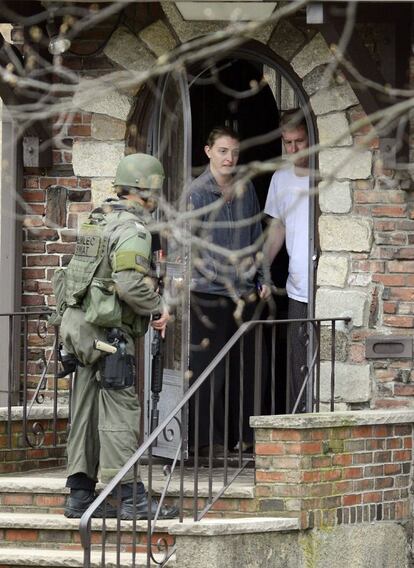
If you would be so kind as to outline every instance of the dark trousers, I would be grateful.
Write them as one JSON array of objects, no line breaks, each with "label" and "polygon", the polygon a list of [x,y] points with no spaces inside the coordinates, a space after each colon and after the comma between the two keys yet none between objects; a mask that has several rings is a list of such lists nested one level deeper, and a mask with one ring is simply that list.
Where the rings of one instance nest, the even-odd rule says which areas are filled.
[{"label": "dark trousers", "polygon": [[[190,345],[190,369],[192,373],[191,384],[195,381],[238,329],[239,324],[234,315],[236,305],[229,297],[200,293],[192,293],[190,325],[191,334]],[[241,380],[239,343],[229,351],[228,372],[229,403],[228,408],[228,445],[231,450],[239,440],[240,419],[242,423],[242,441],[249,445],[253,444],[253,432],[249,425],[249,418],[254,412],[254,382],[255,356],[262,357],[262,377],[267,375],[264,341],[261,343],[262,353],[255,354],[255,330],[244,335],[243,376]],[[213,428],[213,443],[223,445],[225,441],[225,403],[226,363],[224,359],[214,371],[214,383],[208,378],[199,391],[198,425],[199,429],[199,448],[208,445],[210,441],[210,394],[213,393],[214,405]],[[241,315],[241,321],[247,321],[260,318],[262,303],[255,298],[252,302],[247,300]],[[194,447],[195,413],[194,398],[190,406],[189,435],[190,447]],[[243,408],[241,417],[239,410],[240,390],[243,389]]]},{"label": "dark trousers", "polygon": [[[307,359],[307,335],[308,327],[306,324],[302,325],[299,323],[290,323],[288,326],[287,345],[288,371],[288,390],[287,388],[288,397],[287,406],[288,412],[292,412],[296,403],[306,375]],[[307,319],[308,304],[289,298],[288,311],[288,319]],[[306,388],[300,399],[296,412],[304,412],[306,403]]]}]

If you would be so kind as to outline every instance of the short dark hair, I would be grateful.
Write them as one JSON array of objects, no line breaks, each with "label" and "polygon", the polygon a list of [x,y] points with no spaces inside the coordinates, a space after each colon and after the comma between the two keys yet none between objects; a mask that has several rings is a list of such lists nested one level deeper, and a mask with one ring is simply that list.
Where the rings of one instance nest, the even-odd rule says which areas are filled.
[{"label": "short dark hair", "polygon": [[293,108],[295,109],[290,109],[284,112],[281,118],[280,122],[280,126],[281,130],[289,130],[302,127],[307,131],[308,130],[305,115],[301,108]]},{"label": "short dark hair", "polygon": [[224,126],[217,126],[212,129],[207,138],[206,142],[207,146],[212,147],[215,142],[219,138],[223,136],[227,136],[236,140],[240,142],[240,136],[232,129],[228,127]]}]

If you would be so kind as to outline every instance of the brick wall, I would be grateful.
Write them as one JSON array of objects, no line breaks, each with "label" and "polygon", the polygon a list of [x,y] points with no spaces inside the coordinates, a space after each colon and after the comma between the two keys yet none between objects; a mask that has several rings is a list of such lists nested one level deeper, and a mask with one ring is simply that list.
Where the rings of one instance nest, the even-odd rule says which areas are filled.
[{"label": "brick wall", "polygon": [[368,411],[363,413],[355,412],[340,412],[332,414],[252,418],[251,422],[255,429],[256,439],[256,497],[259,502],[258,510],[265,514],[300,518],[302,528],[307,528],[377,521],[402,521],[410,518],[412,478],[412,445],[414,412],[390,412]]},{"label": "brick wall", "polygon": [[[91,210],[91,179],[84,177],[75,176],[70,164],[71,153],[70,149],[54,149],[53,154],[54,166],[47,171],[38,171],[27,167],[24,181],[23,198],[26,204],[23,234],[23,306],[54,306],[51,284],[51,279],[56,268],[67,265],[74,251],[78,222],[78,216]],[[62,137],[54,141],[57,147],[64,145],[71,149],[73,141],[81,137],[76,132],[90,132],[90,114],[77,112],[57,117],[54,124],[55,131]],[[67,190],[64,202],[56,203],[53,192],[49,191],[53,186],[61,186]]]},{"label": "brick wall", "polygon": [[20,418],[16,415],[10,424],[11,434],[9,432],[9,425],[5,417],[0,418],[0,474],[46,468],[61,467],[66,464],[66,458],[67,418],[59,417],[55,422],[46,408],[32,414],[37,414],[36,418],[28,420],[26,425],[27,439],[24,439],[24,424],[20,413]]},{"label": "brick wall", "polygon": [[[35,309],[53,307],[55,303],[51,282],[55,269],[67,265],[74,251],[78,225],[80,216],[92,210],[91,177],[75,175],[72,162],[72,152],[73,144],[80,140],[91,140],[91,112],[74,109],[67,112],[62,112],[51,118],[53,138],[52,143],[52,165],[47,168],[26,168],[24,174],[22,196],[25,208],[25,214],[23,222],[23,242],[22,277],[23,285],[22,306]],[[115,66],[98,48],[112,32],[117,22],[117,16],[100,23],[94,30],[88,30],[72,44],[71,51],[63,56],[62,65],[79,77],[104,74],[114,70]],[[51,333],[38,335],[35,323],[30,325],[28,341],[28,395],[29,401],[36,386],[45,362],[50,358],[53,337]],[[67,402],[68,394],[68,378],[60,379],[58,386],[60,401]],[[47,384],[44,393],[47,399],[53,397],[53,385]],[[54,361],[52,353],[51,365],[48,371],[49,378],[48,383],[52,380]]]},{"label": "brick wall", "polygon": [[[352,134],[352,148],[362,144],[372,153],[372,169],[370,174],[363,179],[350,179],[351,202],[349,211],[345,215],[334,201],[325,207],[319,225],[322,253],[319,264],[318,279],[317,313],[324,316],[326,312],[343,314],[347,308],[353,312],[354,327],[350,332],[340,331],[338,335],[337,355],[350,365],[368,365],[365,355],[365,341],[368,336],[386,333],[409,335],[414,323],[414,248],[414,235],[412,181],[406,172],[383,168],[378,138],[369,123]],[[403,383],[400,369],[411,369],[410,361],[385,359],[369,364],[371,396],[366,401],[366,405],[375,408],[407,407],[412,405],[412,385]],[[345,111],[350,129],[356,121],[367,118],[360,104]],[[356,407],[351,395],[347,400],[341,399],[351,408]],[[362,228],[362,221],[365,225],[359,237],[355,236],[358,229]],[[334,273],[343,266],[340,279]],[[363,141],[365,136],[373,136],[367,143]],[[404,380],[411,383],[412,376]],[[345,291],[348,299],[343,301]],[[342,227],[343,234],[337,234]]]},{"label": "brick wall", "polygon": [[[67,264],[74,249],[78,224],[78,216],[91,210],[91,179],[74,175],[72,164],[72,149],[74,142],[80,139],[91,138],[91,113],[74,110],[70,112],[62,112],[51,119],[53,133],[52,148],[53,164],[48,168],[26,168],[22,195],[26,208],[23,233],[23,306],[54,306],[50,281],[56,268]],[[70,72],[74,72],[78,77],[104,74],[114,70],[114,66],[108,58],[97,49],[111,33],[118,19],[114,16],[93,29],[89,29],[72,43],[71,50],[63,56],[62,63]],[[47,189],[57,185],[66,188],[66,199],[61,201],[58,207]]]},{"label": "brick wall", "polygon": [[[119,120],[105,114],[105,108],[93,113],[74,107],[51,118],[53,135],[52,146],[53,164],[48,168],[26,168],[22,196],[25,207],[23,235],[23,306],[54,306],[50,282],[56,267],[68,265],[73,249],[80,216],[88,213],[92,208],[91,176],[75,175],[72,151],[74,144],[107,140],[111,144],[122,143],[126,137],[125,125],[119,136]],[[121,24],[117,14],[102,21],[92,29],[87,29],[72,41],[71,49],[63,55],[60,64],[73,74],[73,80],[104,76],[119,69],[120,65],[104,52],[112,36]],[[151,5],[143,4],[126,7],[123,17],[128,20],[128,24],[138,32],[162,13],[158,3]],[[57,203],[49,189],[55,186],[66,188],[66,196]],[[95,162],[106,158],[98,153],[95,159],[88,161],[98,171],[100,165]],[[92,117],[100,121],[93,133]],[[93,92],[93,101],[99,101],[99,92]],[[127,94],[132,95],[135,89],[129,88]],[[128,96],[130,104],[133,96]],[[125,45],[126,51],[131,46]],[[113,169],[118,164],[111,164]]]},{"label": "brick wall", "polygon": [[[321,210],[318,229],[321,252],[319,260],[317,279],[316,314],[322,317],[351,315],[353,320],[352,329],[341,329],[337,334],[336,357],[341,363],[342,371],[338,378],[341,394],[336,400],[338,409],[413,407],[412,364],[411,360],[387,359],[370,361],[365,358],[365,341],[368,336],[385,334],[410,335],[414,322],[414,260],[413,186],[412,176],[399,164],[393,169],[384,166],[380,149],[380,137],[391,135],[377,132],[369,122],[356,129],[356,121],[367,120],[366,112],[354,97],[345,98],[345,80],[342,85],[341,102],[333,100],[334,86],[331,90],[310,92],[310,102],[316,115],[321,146],[319,161],[322,177],[328,173],[334,178],[326,186],[320,185],[319,202]],[[330,57],[325,45],[316,36],[312,50],[309,43],[301,49],[291,61],[294,68],[300,64],[300,76],[305,61],[307,66],[303,82],[306,89],[313,72]],[[347,388],[349,375],[359,372],[361,379],[357,388]],[[330,359],[330,338],[324,338],[323,358]],[[329,383],[329,364],[322,364],[322,382]],[[341,156],[348,166],[339,171],[335,165],[335,158]],[[409,82],[413,83],[412,62]],[[379,29],[375,31],[379,42],[381,33]],[[360,154],[356,152],[358,148],[365,151]]]}]

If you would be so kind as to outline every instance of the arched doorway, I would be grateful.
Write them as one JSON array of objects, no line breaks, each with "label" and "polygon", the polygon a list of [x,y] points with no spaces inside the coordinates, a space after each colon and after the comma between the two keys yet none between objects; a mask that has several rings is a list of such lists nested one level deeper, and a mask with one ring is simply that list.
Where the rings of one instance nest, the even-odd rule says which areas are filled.
[{"label": "arched doorway", "polygon": [[[316,129],[308,108],[306,95],[301,86],[299,78],[278,58],[267,48],[257,42],[250,42],[243,47],[218,60],[200,62],[185,73],[181,70],[161,79],[153,101],[154,111],[147,138],[147,149],[158,155],[165,165],[167,174],[166,197],[176,212],[184,207],[182,198],[192,175],[197,175],[203,167],[203,149],[208,132],[217,124],[226,124],[238,131],[246,144],[241,160],[248,163],[252,160],[264,161],[281,155],[281,145],[277,130],[281,112],[299,106],[304,109],[307,119],[310,145],[316,142]],[[173,244],[165,242],[165,271],[181,282],[183,293],[177,309],[175,329],[170,332],[168,360],[171,366],[165,369],[166,382],[161,400],[161,417],[183,393],[189,385],[184,376],[188,361],[188,324],[189,298],[186,292],[189,284],[189,249],[182,240],[177,247],[172,238]],[[273,277],[279,286],[283,288],[287,273],[286,253],[282,253],[273,265]],[[315,260],[315,223],[316,209],[315,198],[311,194],[309,259]],[[269,174],[253,179],[262,207],[265,201],[270,178]],[[310,266],[309,314],[313,316],[314,278],[314,262]],[[284,317],[284,298],[278,298],[279,318]],[[159,451],[160,455],[171,455],[167,443],[165,448]],[[311,170],[315,171],[316,158],[311,156]],[[147,391],[149,392],[149,365],[147,364]],[[186,417],[182,416],[183,431],[186,432]],[[147,340],[147,359],[149,356],[149,344]],[[283,407],[271,410],[283,411]]]},{"label": "arched doorway", "polygon": [[[306,97],[297,78],[279,61],[271,58],[269,52],[254,41],[242,48],[212,62],[202,62],[189,69],[189,80],[192,117],[192,172],[196,177],[205,168],[206,160],[203,149],[209,132],[214,126],[225,125],[239,133],[243,150],[238,164],[274,160],[282,154],[281,136],[278,131],[280,115],[285,111],[301,106],[309,116]],[[264,400],[273,400],[264,411],[274,414],[286,412],[286,326],[281,326],[278,336],[273,396],[265,396]],[[286,319],[288,303],[285,288],[288,271],[288,257],[284,246],[271,266],[272,279],[281,295],[274,294],[276,309],[271,312],[271,318]],[[265,204],[272,172],[254,177],[253,181],[262,210]],[[314,232],[315,202],[311,197],[311,217],[309,221],[312,235],[309,258],[314,257]],[[309,130],[311,141],[316,137],[312,119],[308,116]],[[313,315],[313,285],[310,292],[309,315]],[[308,267],[312,274],[309,280],[313,280],[313,265]],[[264,380],[270,390],[269,381]],[[270,335],[267,339],[270,345]]]},{"label": "arched doorway", "polygon": [[[270,73],[259,59],[249,59],[234,56],[224,58],[207,67],[203,64],[196,66],[189,71],[190,96],[192,116],[192,177],[198,176],[205,168],[207,161],[204,148],[209,132],[216,126],[226,126],[237,132],[241,140],[241,152],[239,162],[240,166],[255,162],[263,162],[279,157],[282,152],[280,136],[272,135],[279,127],[280,110],[270,85],[264,76]],[[284,325],[278,334],[276,358],[274,405],[268,404],[263,410],[267,413],[284,413],[286,394],[285,382],[286,372],[286,329]],[[287,296],[284,292],[288,271],[288,256],[284,245],[271,266],[271,275],[274,283],[282,293],[273,296],[274,304],[271,310],[271,318],[287,319]],[[261,209],[264,209],[270,181],[272,174],[268,173],[253,177],[253,182]],[[271,334],[266,329],[265,336],[270,351]],[[270,392],[263,396],[264,401],[271,401]],[[269,379],[263,382],[269,391]],[[268,315],[267,310],[261,317],[265,319]]]}]

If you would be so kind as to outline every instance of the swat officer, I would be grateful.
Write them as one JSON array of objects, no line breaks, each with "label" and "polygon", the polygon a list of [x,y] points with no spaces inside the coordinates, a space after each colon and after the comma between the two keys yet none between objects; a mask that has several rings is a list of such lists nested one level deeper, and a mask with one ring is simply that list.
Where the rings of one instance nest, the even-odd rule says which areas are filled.
[{"label": "swat officer", "polygon": [[[145,154],[131,154],[121,160],[117,169],[114,184],[118,199],[107,200],[102,207],[94,210],[79,231],[75,252],[64,274],[64,299],[57,302],[62,316],[61,335],[66,352],[79,362],[73,390],[72,423],[67,447],[68,461],[66,486],[70,489],[64,512],[66,517],[79,518],[95,499],[95,488],[99,469],[101,482],[108,482],[136,451],[138,445],[140,409],[134,386],[134,339],[146,333],[151,315],[157,314],[158,319],[153,319],[151,325],[164,335],[169,314],[149,275],[151,248],[151,235],[146,226],[157,204],[157,194],[161,189],[164,177],[163,167],[156,158]],[[149,512],[144,485],[140,480],[136,485],[136,506],[133,505],[133,472],[123,480],[121,487],[121,519],[143,519],[155,513],[157,502],[152,502]],[[97,339],[112,348],[113,354],[103,354],[95,348]],[[176,517],[177,509],[163,507],[160,517],[167,518]],[[115,516],[115,511],[107,505],[106,516]],[[103,511],[98,508],[96,516],[102,516]]]}]

